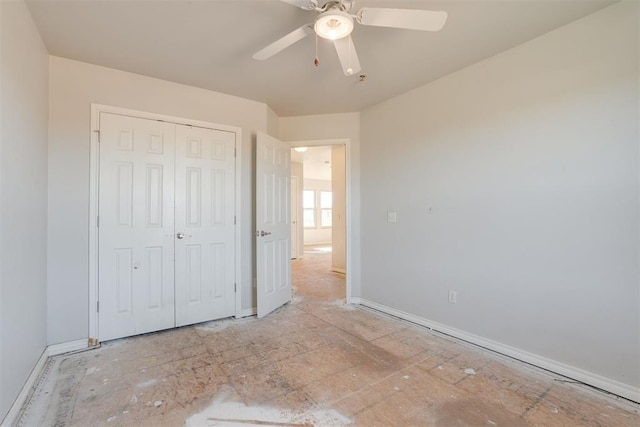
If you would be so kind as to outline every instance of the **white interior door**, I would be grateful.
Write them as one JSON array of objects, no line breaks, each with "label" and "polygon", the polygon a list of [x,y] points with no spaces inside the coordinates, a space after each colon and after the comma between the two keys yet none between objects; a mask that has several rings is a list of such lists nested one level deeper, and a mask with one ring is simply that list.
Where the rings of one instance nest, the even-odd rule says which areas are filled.
[{"label": "white interior door", "polygon": [[100,340],[106,340],[174,327],[174,200],[174,124],[105,113],[100,113],[100,136],[99,271],[99,310]]},{"label": "white interior door", "polygon": [[235,315],[235,200],[234,195],[235,177],[235,133],[176,124],[176,195],[175,230],[177,239],[175,245],[176,327]]},{"label": "white interior door", "polygon": [[262,317],[291,300],[291,280],[290,259],[291,243],[290,235],[291,231],[290,216],[291,209],[290,196],[290,146],[266,134],[259,132],[257,136],[256,155],[256,240],[257,262],[257,308],[258,318]]},{"label": "white interior door", "polygon": [[299,201],[298,192],[299,194],[298,185],[298,177],[292,175],[291,180],[291,191],[290,195],[291,199],[291,258],[298,258],[298,213],[299,209],[298,205]]}]

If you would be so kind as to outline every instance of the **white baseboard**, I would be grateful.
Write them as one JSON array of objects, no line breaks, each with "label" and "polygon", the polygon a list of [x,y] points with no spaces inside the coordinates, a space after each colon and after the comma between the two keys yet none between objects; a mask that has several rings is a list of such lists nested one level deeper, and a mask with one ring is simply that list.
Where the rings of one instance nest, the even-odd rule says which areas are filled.
[{"label": "white baseboard", "polygon": [[236,316],[236,318],[242,318],[257,315],[257,309],[255,306],[254,308],[242,309],[239,316]]},{"label": "white baseboard", "polygon": [[48,348],[45,348],[42,353],[36,364],[32,370],[28,378],[7,414],[0,424],[0,427],[9,427],[14,425],[17,421],[23,406],[30,394],[31,390],[35,387],[49,356],[48,353]]},{"label": "white baseboard", "polygon": [[47,347],[48,356],[54,356],[74,351],[84,350],[89,348],[87,338],[63,343],[51,345]]},{"label": "white baseboard", "polygon": [[17,418],[20,414],[22,408],[41,375],[44,367],[49,357],[58,355],[74,351],[84,350],[89,348],[87,338],[78,340],[56,344],[47,346],[43,351],[27,380],[15,400],[9,411],[0,425],[0,427],[7,427],[12,426],[19,421]]},{"label": "white baseboard", "polygon": [[346,274],[346,270],[342,268],[334,267],[333,267],[330,269],[334,272],[336,272],[342,274]]},{"label": "white baseboard", "polygon": [[479,336],[418,316],[359,297],[351,297],[350,302],[354,304],[359,304],[393,316],[428,328],[510,357],[558,374],[636,402],[640,403],[640,388],[636,387],[569,365]]}]

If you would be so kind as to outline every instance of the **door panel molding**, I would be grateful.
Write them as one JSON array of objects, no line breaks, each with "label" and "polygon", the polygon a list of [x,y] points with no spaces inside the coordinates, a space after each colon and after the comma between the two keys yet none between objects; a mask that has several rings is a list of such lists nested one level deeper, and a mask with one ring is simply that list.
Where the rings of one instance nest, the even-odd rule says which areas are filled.
[{"label": "door panel molding", "polygon": [[[204,121],[196,120],[118,107],[92,103],[91,108],[90,148],[89,205],[89,273],[88,277],[89,297],[88,303],[89,325],[88,336],[89,342],[98,344],[100,340],[99,332],[98,299],[98,254],[99,200],[100,152],[99,148],[100,140],[100,113],[108,113],[135,118],[162,121],[174,124],[235,133],[235,169],[234,214],[235,228],[234,233],[235,245],[234,262],[235,266],[233,274],[238,285],[242,283],[241,259],[242,249],[241,231],[242,227],[241,181],[242,171],[241,167],[242,147],[241,128]],[[166,148],[161,136],[153,134],[148,143],[147,150],[150,155],[163,153]],[[241,306],[241,286],[237,286],[237,291],[235,295],[235,317],[242,317],[243,313]],[[127,149],[127,137],[126,132],[120,138],[120,144],[123,150]],[[140,201],[145,206],[153,208],[157,201],[151,199]],[[150,213],[148,222],[163,221]],[[214,155],[220,156],[220,147],[215,147]],[[198,147],[193,147],[195,156]],[[156,179],[151,173],[150,178]],[[157,175],[157,170],[153,172]]]},{"label": "door panel molding", "polygon": [[235,133],[176,125],[176,201],[175,220],[176,232],[185,233],[184,239],[176,240],[175,253],[176,306],[176,327],[235,315],[235,303],[232,299],[235,286],[233,250],[234,246],[234,193],[233,186]]},{"label": "door panel molding", "polygon": [[[105,284],[99,288],[98,298],[101,304],[98,320],[102,339],[111,339],[170,328],[174,326],[174,291],[173,240],[174,184],[173,173],[175,157],[173,152],[175,124],[108,113],[101,113],[100,181],[99,185],[101,229],[99,236],[99,283]],[[164,141],[168,149],[162,154],[148,154],[148,144],[155,136]],[[152,215],[156,224],[148,224]],[[152,198],[159,204],[150,203]],[[163,174],[157,173],[159,169],[163,169]]]},{"label": "door panel molding", "polygon": [[291,230],[290,216],[291,210],[290,191],[291,185],[290,149],[288,144],[261,132],[258,132],[256,146],[256,255],[257,287],[257,310],[259,319],[291,300],[291,244],[290,240]]}]

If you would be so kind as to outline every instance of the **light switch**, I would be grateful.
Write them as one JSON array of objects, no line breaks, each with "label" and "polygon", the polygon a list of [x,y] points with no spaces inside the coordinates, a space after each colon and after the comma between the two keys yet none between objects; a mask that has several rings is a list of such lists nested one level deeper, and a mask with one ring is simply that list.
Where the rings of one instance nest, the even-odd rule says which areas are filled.
[{"label": "light switch", "polygon": [[387,214],[387,222],[390,223],[396,223],[397,221],[397,212],[395,212],[389,211]]}]

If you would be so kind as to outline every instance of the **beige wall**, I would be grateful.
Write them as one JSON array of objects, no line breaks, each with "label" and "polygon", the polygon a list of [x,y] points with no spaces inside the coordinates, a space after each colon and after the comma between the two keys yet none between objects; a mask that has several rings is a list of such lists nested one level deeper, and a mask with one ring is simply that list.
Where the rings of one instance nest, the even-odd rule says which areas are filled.
[{"label": "beige wall", "polygon": [[46,308],[47,183],[48,55],[26,5],[21,1],[0,1],[0,383],[0,421],[5,417],[46,346]]},{"label": "beige wall", "polygon": [[279,119],[275,112],[271,108],[267,106],[267,134],[274,137],[278,138],[279,130]]},{"label": "beige wall", "polygon": [[331,167],[331,182],[333,195],[332,216],[332,234],[331,238],[332,244],[332,269],[337,272],[346,273],[346,191],[345,170],[346,166],[345,161],[345,146],[341,145],[332,146]]},{"label": "beige wall", "polygon": [[[363,298],[514,348],[589,378],[629,391],[640,386],[639,165],[639,79],[638,2],[622,2],[503,53],[363,111],[362,116],[362,243]],[[386,223],[386,212],[398,211],[397,224]],[[447,303],[448,290],[457,290],[458,304]]]},{"label": "beige wall", "polygon": [[297,209],[298,223],[291,227],[295,227],[297,231],[297,253],[292,253],[292,258],[304,257],[304,233],[303,222],[302,199],[302,193],[304,185],[304,177],[303,179],[304,168],[303,163],[291,162],[291,176],[297,178],[298,186],[298,203],[295,208],[292,203],[292,209]]},{"label": "beige wall", "polygon": [[267,105],[258,102],[143,76],[56,57],[50,57],[49,204],[48,338],[51,344],[86,338],[88,333],[88,258],[89,200],[90,104],[95,103],[185,118],[242,127],[241,157],[242,169],[241,175],[242,209],[240,215],[242,230],[241,288],[243,309],[255,306],[252,286],[254,241],[251,233],[253,218],[253,157],[255,132],[267,130]]}]

